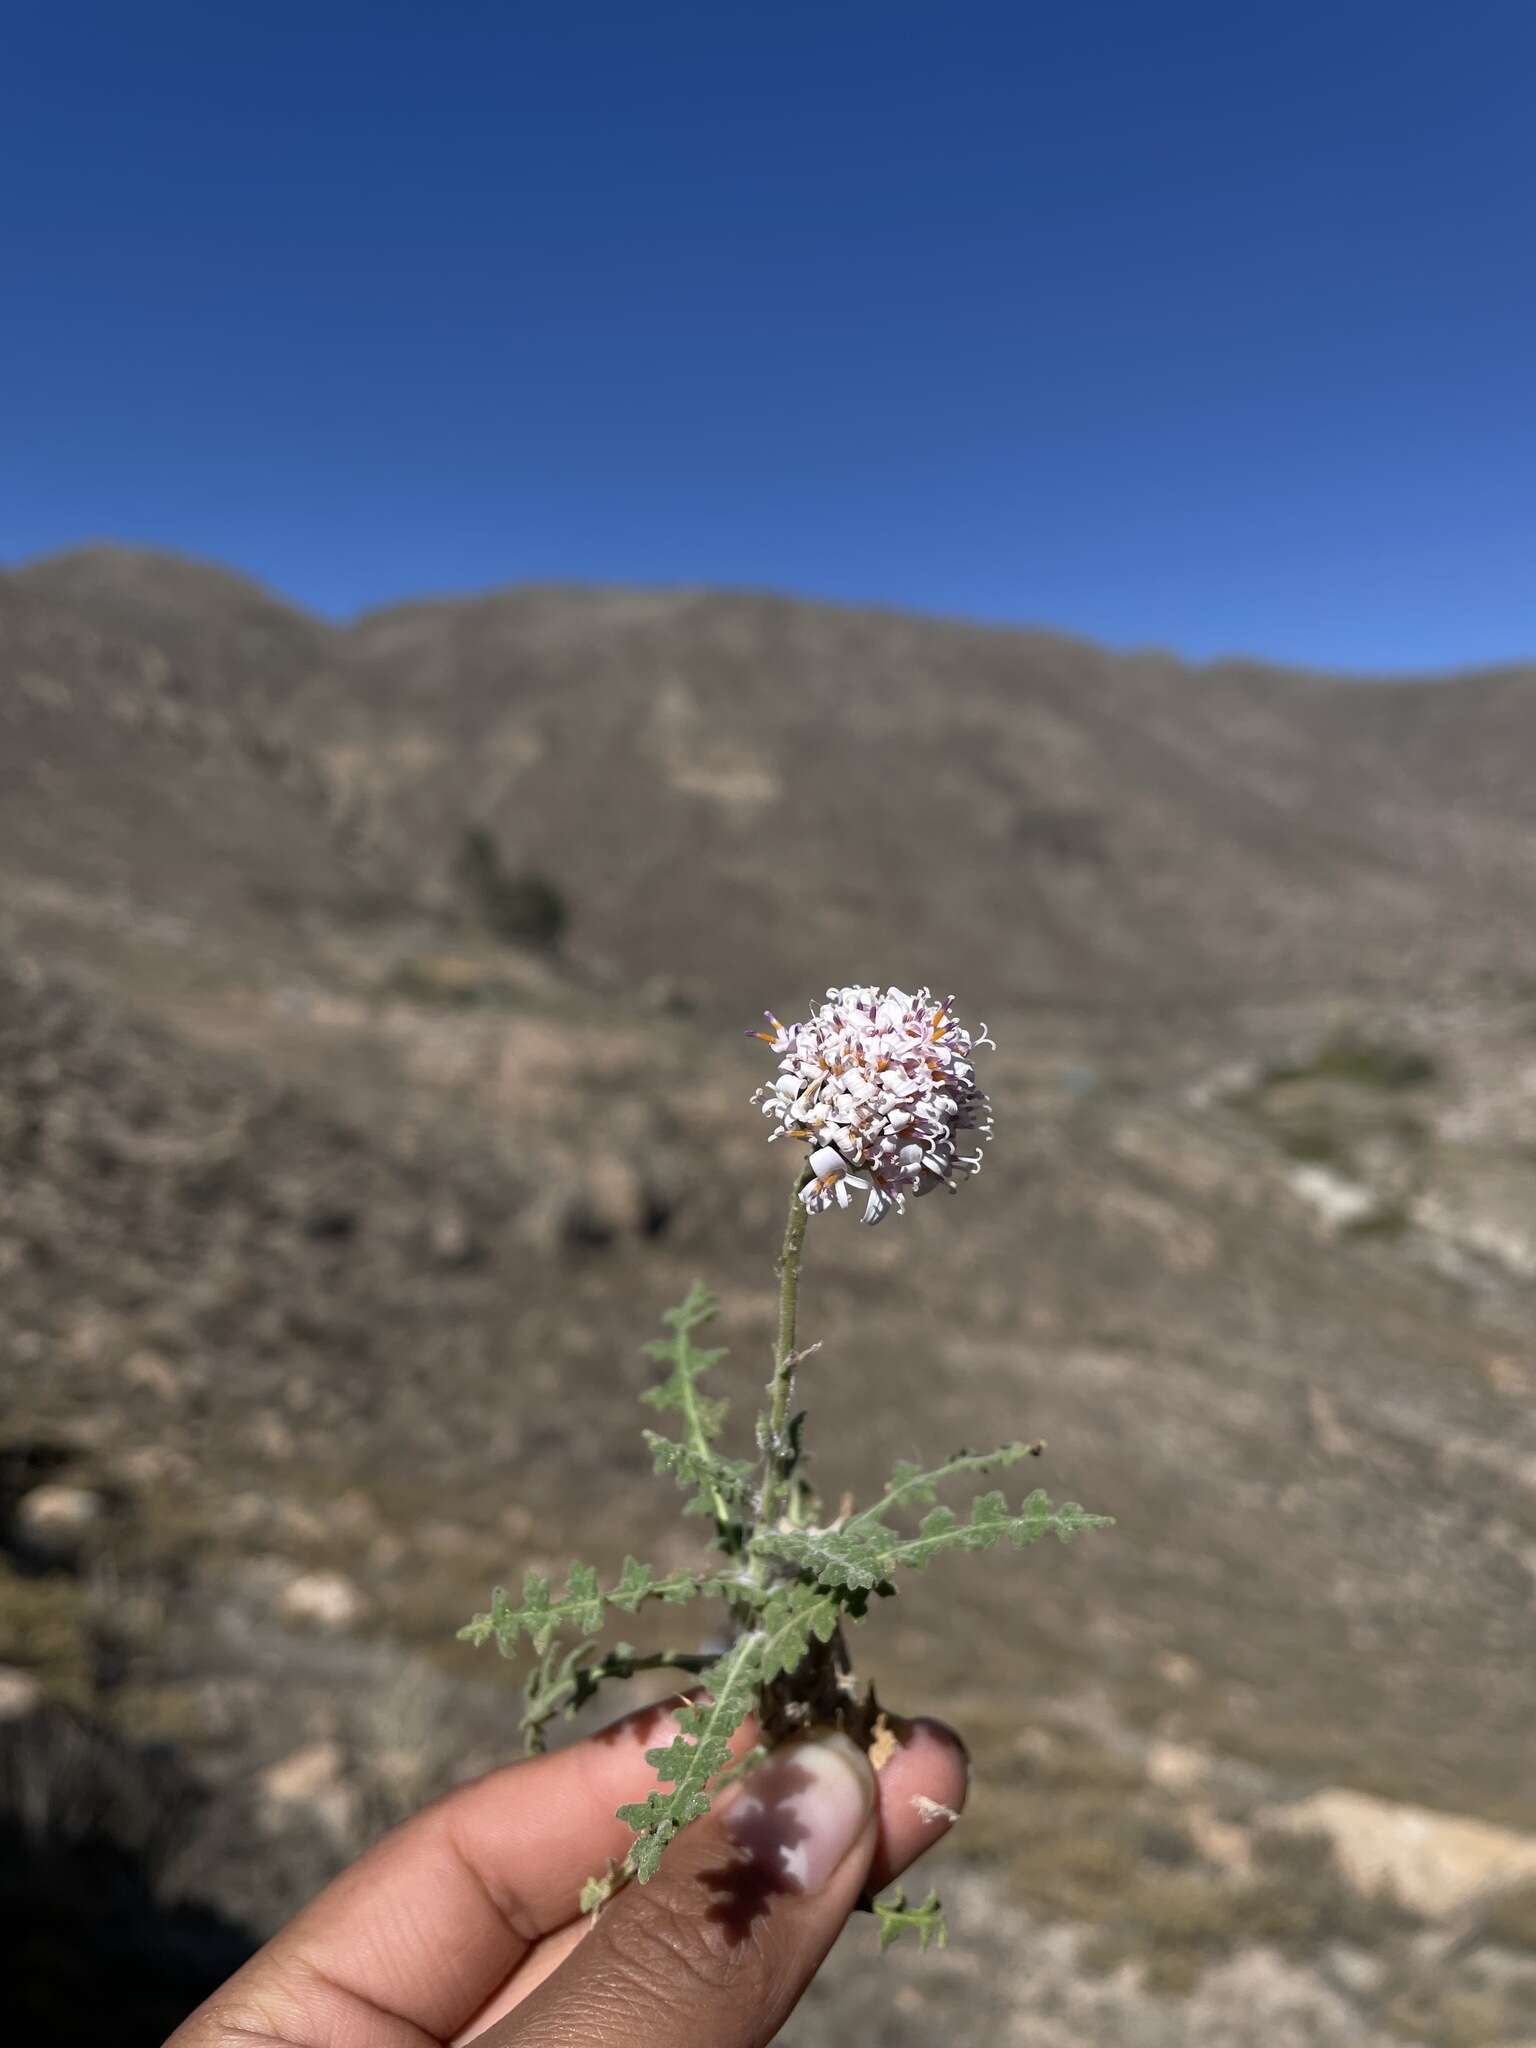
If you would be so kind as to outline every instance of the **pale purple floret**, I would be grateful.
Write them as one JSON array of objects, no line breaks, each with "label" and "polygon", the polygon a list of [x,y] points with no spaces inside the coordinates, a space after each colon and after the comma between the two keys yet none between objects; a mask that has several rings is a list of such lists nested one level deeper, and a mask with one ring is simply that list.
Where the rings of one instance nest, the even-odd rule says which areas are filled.
[{"label": "pale purple floret", "polygon": [[[799,1196],[810,1212],[848,1206],[853,1189],[867,1194],[863,1221],[877,1224],[890,1209],[903,1210],[907,1194],[920,1196],[941,1183],[956,1190],[959,1178],[977,1172],[992,1125],[989,1099],[976,1085],[971,1054],[991,1041],[984,1026],[974,1039],[953,1017],[953,1001],[937,1002],[925,987],[911,996],[895,988],[850,987],[828,990],[826,999],[806,1021],[786,1026],[768,1012],[771,1029],[757,1034],[780,1056],[780,1077],[751,1098],[778,1124],[770,1138],[790,1137],[808,1142],[811,1176]],[[979,1149],[962,1154],[956,1139],[974,1133]]]}]

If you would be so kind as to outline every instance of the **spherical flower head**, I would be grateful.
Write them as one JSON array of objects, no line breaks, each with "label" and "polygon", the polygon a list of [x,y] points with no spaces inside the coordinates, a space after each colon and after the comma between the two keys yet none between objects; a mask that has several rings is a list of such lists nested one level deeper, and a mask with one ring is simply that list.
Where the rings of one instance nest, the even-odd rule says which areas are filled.
[{"label": "spherical flower head", "polygon": [[[993,1132],[989,1100],[976,1084],[972,1053],[993,1042],[983,1026],[975,1038],[956,1021],[952,999],[938,1002],[925,987],[913,994],[872,987],[833,988],[807,1020],[787,1026],[767,1012],[770,1029],[757,1033],[779,1056],[779,1077],[751,1097],[778,1126],[769,1135],[807,1143],[809,1175],[799,1197],[811,1213],[848,1205],[855,1189],[866,1195],[863,1220],[870,1225],[941,1184],[956,1192],[960,1180],[980,1171],[981,1145]],[[959,1150],[968,1134],[979,1142],[973,1152]]]}]

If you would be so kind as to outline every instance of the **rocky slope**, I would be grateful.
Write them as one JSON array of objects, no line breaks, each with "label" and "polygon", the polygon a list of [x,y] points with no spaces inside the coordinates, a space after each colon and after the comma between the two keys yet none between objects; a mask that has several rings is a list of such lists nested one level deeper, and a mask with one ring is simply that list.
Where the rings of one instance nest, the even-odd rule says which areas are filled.
[{"label": "rocky slope", "polygon": [[[999,1133],[984,1178],[958,1201],[878,1232],[817,1227],[804,1313],[826,1347],[813,1424],[827,1486],[868,1488],[892,1458],[986,1436],[1047,1435],[1052,1488],[1120,1516],[1097,1541],[923,1582],[866,1653],[893,1698],[946,1711],[973,1739],[979,1788],[950,1860],[966,1912],[949,1957],[887,1974],[894,2039],[993,2033],[1019,2042],[1412,2038],[1470,2048],[1536,2034],[1523,1864],[1489,1850],[1467,1889],[1424,1893],[1418,1864],[1363,1878],[1359,1844],[1464,1826],[1536,1831],[1530,1614],[1536,1569],[1536,966],[1527,910],[1536,863],[1536,802],[1518,765],[1536,716],[1536,674],[1364,687],[756,598],[544,590],[408,608],[333,630],[220,571],[96,550],[0,577],[0,1544],[5,1857],[21,1897],[43,1857],[59,1901],[124,1886],[167,1944],[146,2015],[277,1917],[382,1823],[509,1744],[510,1683],[450,1639],[492,1579],[575,1548],[681,1555],[634,1429],[643,1339],[697,1271],[718,1288],[745,1404],[759,1380],[783,1162],[744,1103],[762,1063],[737,1026],[850,974],[938,981],[992,1024]],[[560,950],[506,943],[462,858],[478,825],[510,873],[538,868],[570,908]],[[871,1996],[856,1934],[793,2039],[844,2037]],[[148,1826],[141,1774],[177,1771],[173,1830]],[[20,1783],[97,1786],[88,1809],[19,1796]],[[1289,1812],[1338,1828],[1291,1848]]]}]

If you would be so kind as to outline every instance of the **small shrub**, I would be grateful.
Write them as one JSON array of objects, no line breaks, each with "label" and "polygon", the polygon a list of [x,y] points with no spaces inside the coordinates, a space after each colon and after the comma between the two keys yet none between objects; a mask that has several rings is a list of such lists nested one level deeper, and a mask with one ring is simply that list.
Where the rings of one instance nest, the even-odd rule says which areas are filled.
[{"label": "small shrub", "polygon": [[1438,1077],[1439,1069],[1434,1059],[1420,1048],[1389,1041],[1372,1039],[1346,1028],[1325,1039],[1309,1062],[1272,1070],[1268,1078],[1271,1083],[1309,1079],[1332,1080],[1359,1087],[1392,1092],[1428,1085]]},{"label": "small shrub", "polygon": [[477,917],[495,936],[507,942],[556,951],[569,925],[569,909],[563,893],[545,876],[536,870],[508,871],[493,833],[483,826],[471,826],[464,831],[455,865],[456,881]]}]

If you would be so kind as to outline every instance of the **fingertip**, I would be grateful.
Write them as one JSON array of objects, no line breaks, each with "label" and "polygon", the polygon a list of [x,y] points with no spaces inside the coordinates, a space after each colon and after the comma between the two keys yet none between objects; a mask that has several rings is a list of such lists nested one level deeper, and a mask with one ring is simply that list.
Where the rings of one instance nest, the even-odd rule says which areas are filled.
[{"label": "fingertip", "polygon": [[920,1716],[906,1722],[907,1738],[900,1744],[903,1750],[916,1753],[925,1762],[950,1773],[949,1782],[956,1795],[951,1803],[961,1809],[968,1792],[971,1766],[970,1752],[962,1737],[951,1725],[936,1717]]},{"label": "fingertip", "polygon": [[907,1718],[888,1717],[898,1745],[878,1774],[880,1829],[873,1878],[878,1887],[890,1882],[948,1831],[964,1810],[969,1786],[969,1757],[962,1740],[946,1723],[929,1717]]}]

